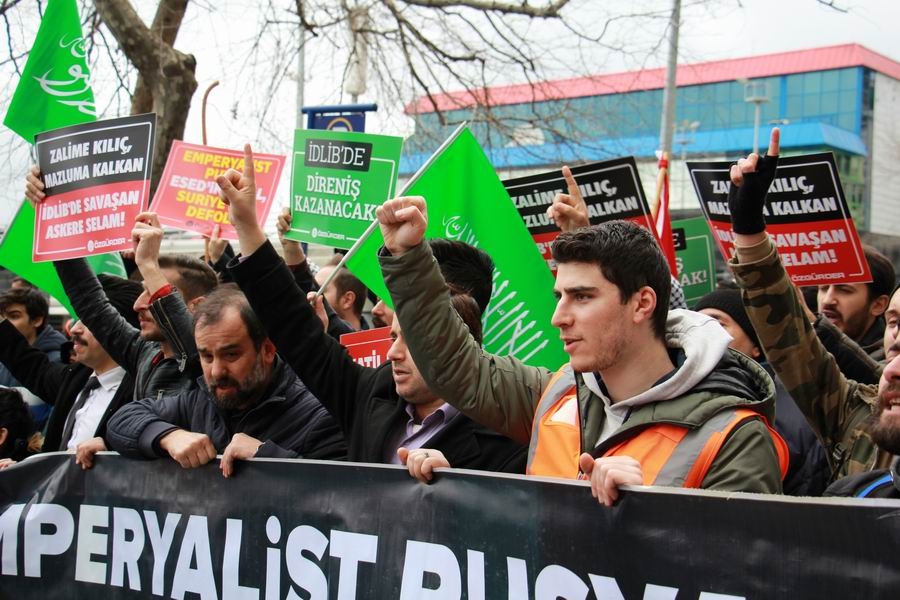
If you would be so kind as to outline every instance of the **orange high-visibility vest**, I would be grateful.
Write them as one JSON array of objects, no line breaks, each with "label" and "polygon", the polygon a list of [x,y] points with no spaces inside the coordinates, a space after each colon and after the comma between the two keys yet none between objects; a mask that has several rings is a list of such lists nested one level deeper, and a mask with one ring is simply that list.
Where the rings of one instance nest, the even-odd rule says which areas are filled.
[{"label": "orange high-visibility vest", "polygon": [[[722,410],[696,429],[670,424],[653,424],[605,452],[603,456],[629,456],[641,463],[644,485],[660,485],[691,488],[699,488],[718,453],[732,431],[750,419],[761,419],[769,429],[778,457],[783,480],[788,468],[788,448],[781,436],[770,427],[765,417],[752,410],[737,407]],[[578,458],[583,451],[581,424],[574,375],[567,364],[555,374],[542,395],[534,418],[527,470],[528,474],[575,479],[580,473]]]}]

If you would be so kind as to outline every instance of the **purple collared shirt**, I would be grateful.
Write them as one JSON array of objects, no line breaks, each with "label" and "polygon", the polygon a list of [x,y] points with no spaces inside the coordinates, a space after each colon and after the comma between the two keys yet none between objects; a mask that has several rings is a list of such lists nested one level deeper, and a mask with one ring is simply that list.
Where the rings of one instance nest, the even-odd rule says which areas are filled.
[{"label": "purple collared shirt", "polygon": [[405,427],[398,428],[387,436],[384,458],[385,463],[398,465],[402,464],[395,450],[400,447],[405,447],[411,450],[426,447],[428,441],[441,431],[458,415],[459,411],[445,402],[419,424],[415,423],[415,410],[412,404],[407,403],[405,409],[409,417]]}]

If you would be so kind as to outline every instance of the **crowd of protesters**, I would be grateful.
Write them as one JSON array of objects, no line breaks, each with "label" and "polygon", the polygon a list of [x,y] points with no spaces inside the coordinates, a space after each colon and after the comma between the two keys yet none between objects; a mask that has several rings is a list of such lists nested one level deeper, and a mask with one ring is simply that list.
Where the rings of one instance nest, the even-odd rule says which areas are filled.
[{"label": "crowd of protesters", "polygon": [[[113,450],[130,457],[171,459],[190,469],[217,458],[224,476],[233,476],[241,461],[257,457],[328,459],[406,465],[412,477],[432,482],[436,468],[460,468],[589,480],[592,495],[607,506],[617,501],[622,485],[658,485],[746,492],[900,498],[900,299],[891,262],[872,248],[866,251],[873,283],[819,286],[812,310],[788,278],[766,229],[763,204],[778,161],[779,135],[775,129],[766,156],[751,155],[732,166],[729,205],[737,255],[729,262],[737,286],[708,294],[690,310],[681,307],[665,257],[650,231],[620,220],[589,227],[586,207],[574,184],[547,211],[562,231],[554,244],[557,307],[551,319],[570,361],[555,372],[482,350],[482,316],[491,298],[494,263],[485,252],[457,241],[425,240],[428,198],[406,197],[389,200],[376,211],[385,243],[378,257],[396,314],[376,297],[370,324],[363,313],[368,290],[352,273],[333,264],[315,270],[297,242],[285,239],[291,213],[278,216],[281,255],[257,223],[252,153],[245,147],[245,171],[229,170],[217,180],[239,239],[239,255],[214,234],[204,258],[160,255],[163,230],[153,213],[140,214],[133,229],[134,269],[130,279],[94,275],[84,259],[57,261],[55,267],[78,317],[64,335],[49,326],[47,297],[20,279],[0,296],[0,467],[9,467],[37,452],[70,451],[81,468],[92,468],[98,451]],[[341,334],[374,326],[390,326],[389,361],[373,369],[356,363],[339,341]],[[36,204],[45,198],[37,169],[26,177],[26,196]],[[333,269],[339,269],[321,294],[316,293]]]}]

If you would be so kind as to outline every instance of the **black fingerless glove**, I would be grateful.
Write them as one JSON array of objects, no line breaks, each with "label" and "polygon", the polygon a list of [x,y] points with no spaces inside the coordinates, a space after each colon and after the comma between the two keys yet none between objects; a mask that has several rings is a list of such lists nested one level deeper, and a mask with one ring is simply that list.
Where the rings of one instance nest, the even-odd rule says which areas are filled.
[{"label": "black fingerless glove", "polygon": [[733,231],[738,234],[755,234],[765,230],[765,221],[763,213],[764,202],[769,188],[774,178],[778,160],[778,156],[760,156],[755,172],[743,174],[743,183],[740,187],[732,184],[729,191],[728,200]]}]

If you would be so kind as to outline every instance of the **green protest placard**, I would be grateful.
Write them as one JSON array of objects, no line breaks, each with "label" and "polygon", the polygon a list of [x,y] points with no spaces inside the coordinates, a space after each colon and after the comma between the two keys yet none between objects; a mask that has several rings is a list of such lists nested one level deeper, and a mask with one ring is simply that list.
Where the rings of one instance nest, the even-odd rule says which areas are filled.
[{"label": "green protest placard", "polygon": [[295,134],[291,184],[292,229],[286,235],[291,239],[339,247],[350,247],[375,219],[375,209],[394,194],[403,138],[387,136],[323,130],[297,130]]},{"label": "green protest placard", "polygon": [[708,225],[704,217],[693,218],[672,221],[672,227],[679,277],[685,296],[685,300],[690,308],[699,298],[714,290],[716,286],[715,253],[715,245]]}]

